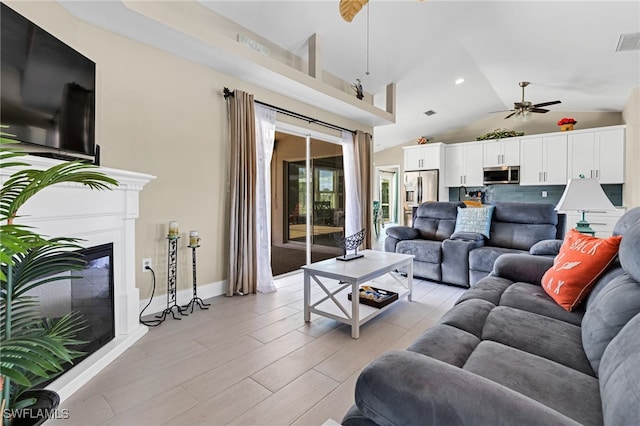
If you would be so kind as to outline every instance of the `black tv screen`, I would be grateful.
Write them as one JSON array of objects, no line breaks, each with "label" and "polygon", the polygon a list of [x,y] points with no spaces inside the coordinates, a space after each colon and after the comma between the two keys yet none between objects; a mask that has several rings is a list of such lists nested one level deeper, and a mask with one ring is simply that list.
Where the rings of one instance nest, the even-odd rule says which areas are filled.
[{"label": "black tv screen", "polygon": [[95,63],[2,3],[1,14],[1,90],[0,123],[10,127],[2,130],[15,136],[10,138],[21,142],[53,148],[63,152],[79,153],[91,156],[95,155]]}]

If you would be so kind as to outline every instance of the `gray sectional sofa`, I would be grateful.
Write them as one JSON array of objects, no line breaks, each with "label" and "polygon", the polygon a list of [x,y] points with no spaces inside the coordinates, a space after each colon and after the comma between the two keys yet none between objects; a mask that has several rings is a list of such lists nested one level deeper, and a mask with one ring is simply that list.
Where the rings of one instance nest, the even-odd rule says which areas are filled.
[{"label": "gray sectional sofa", "polygon": [[490,273],[497,258],[504,253],[527,253],[533,245],[543,240],[562,239],[564,234],[564,215],[558,215],[553,204],[543,203],[518,203],[500,202],[494,203],[489,239],[478,233],[455,232],[458,209],[467,207],[463,202],[427,202],[417,208],[412,227],[398,226],[386,229],[385,251],[414,255],[413,276],[465,287],[469,287]]},{"label": "gray sectional sofa", "polygon": [[622,235],[618,257],[600,277],[584,302],[574,311],[565,311],[545,293],[540,284],[542,276],[554,260],[544,256],[505,254],[497,259],[492,273],[463,294],[452,309],[443,316],[436,325],[428,329],[406,350],[385,353],[368,365],[358,378],[355,391],[355,404],[343,418],[343,425],[593,425],[627,426],[640,424],[640,207],[627,212],[616,225],[614,235]]}]

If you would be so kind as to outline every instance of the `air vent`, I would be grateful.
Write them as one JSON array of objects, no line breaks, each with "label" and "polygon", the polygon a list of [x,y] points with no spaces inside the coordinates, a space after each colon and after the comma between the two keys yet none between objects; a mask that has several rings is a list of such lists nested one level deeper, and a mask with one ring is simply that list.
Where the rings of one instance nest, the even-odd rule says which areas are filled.
[{"label": "air vent", "polygon": [[616,52],[640,50],[640,33],[629,33],[625,34],[622,34],[619,39],[616,49]]},{"label": "air vent", "polygon": [[428,110],[423,113],[428,116],[431,116],[437,113],[433,110]]}]

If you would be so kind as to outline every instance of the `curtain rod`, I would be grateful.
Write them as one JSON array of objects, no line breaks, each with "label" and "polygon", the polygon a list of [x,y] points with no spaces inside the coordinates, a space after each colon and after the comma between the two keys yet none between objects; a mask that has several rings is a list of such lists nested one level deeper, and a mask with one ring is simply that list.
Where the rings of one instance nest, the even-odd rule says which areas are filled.
[{"label": "curtain rod", "polygon": [[[311,124],[311,123],[321,125],[328,128],[335,130],[345,131],[350,132],[355,134],[356,132],[353,130],[348,129],[319,120],[310,117],[288,110],[253,99],[255,103],[271,108],[278,112],[291,117],[306,121]],[[233,91],[224,86],[223,90],[224,98],[232,97],[234,96]]]}]

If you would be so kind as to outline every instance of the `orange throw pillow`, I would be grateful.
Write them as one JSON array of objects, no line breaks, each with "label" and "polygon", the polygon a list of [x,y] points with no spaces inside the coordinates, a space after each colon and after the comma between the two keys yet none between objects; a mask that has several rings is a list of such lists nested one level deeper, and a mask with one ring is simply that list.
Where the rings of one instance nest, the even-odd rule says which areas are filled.
[{"label": "orange throw pillow", "polygon": [[553,265],[544,275],[542,279],[542,286],[546,292],[551,297],[562,307],[568,311],[572,311],[584,298],[588,294],[596,280],[616,257],[622,236],[614,236],[602,239],[583,234],[572,229],[567,234]]}]

